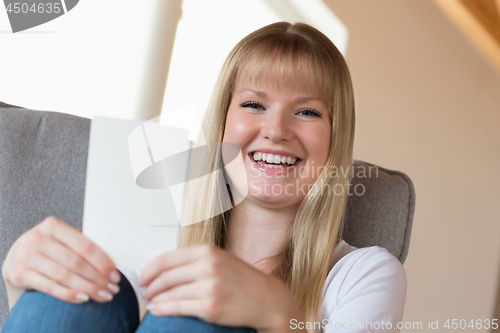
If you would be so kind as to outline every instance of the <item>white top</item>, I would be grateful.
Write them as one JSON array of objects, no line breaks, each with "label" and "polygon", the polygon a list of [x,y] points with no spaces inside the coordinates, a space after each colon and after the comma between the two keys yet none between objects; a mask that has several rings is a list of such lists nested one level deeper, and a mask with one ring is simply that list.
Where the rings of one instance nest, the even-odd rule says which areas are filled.
[{"label": "white top", "polygon": [[402,319],[406,295],[406,275],[403,267],[399,260],[383,248],[375,246],[364,248],[358,248],[351,246],[344,241],[340,241],[335,248],[332,258],[331,269],[327,277],[324,288],[324,300],[320,310],[318,322],[314,324],[317,332],[340,332],[344,333],[365,332],[399,332],[398,324]]}]

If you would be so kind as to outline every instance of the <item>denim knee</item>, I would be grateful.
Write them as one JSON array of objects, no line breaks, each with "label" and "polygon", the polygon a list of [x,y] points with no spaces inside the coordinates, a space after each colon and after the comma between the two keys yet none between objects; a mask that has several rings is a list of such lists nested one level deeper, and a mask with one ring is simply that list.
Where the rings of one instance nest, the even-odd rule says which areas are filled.
[{"label": "denim knee", "polygon": [[139,323],[139,310],[135,294],[127,279],[123,275],[120,284],[120,291],[110,302],[102,303],[91,301],[81,304],[70,304],[37,291],[26,291],[18,300],[4,323],[1,333],[44,332],[70,332],[74,333],[87,332],[97,333],[101,332],[122,333],[134,332]]},{"label": "denim knee", "polygon": [[172,332],[179,333],[191,333],[195,332],[206,333],[252,333],[257,332],[253,329],[245,327],[229,327],[208,323],[197,318],[191,317],[183,317],[155,316],[148,313],[138,328],[137,333],[168,333]]}]

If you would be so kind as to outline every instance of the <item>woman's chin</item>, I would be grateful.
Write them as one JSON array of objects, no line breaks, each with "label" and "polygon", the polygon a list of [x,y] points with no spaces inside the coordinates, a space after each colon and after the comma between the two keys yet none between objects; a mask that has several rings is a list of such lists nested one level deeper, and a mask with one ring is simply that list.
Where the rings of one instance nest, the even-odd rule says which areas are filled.
[{"label": "woman's chin", "polygon": [[276,183],[275,186],[250,186],[246,199],[251,201],[258,205],[266,207],[284,208],[288,206],[295,206],[302,199],[295,193],[288,193],[283,186],[276,186]]}]

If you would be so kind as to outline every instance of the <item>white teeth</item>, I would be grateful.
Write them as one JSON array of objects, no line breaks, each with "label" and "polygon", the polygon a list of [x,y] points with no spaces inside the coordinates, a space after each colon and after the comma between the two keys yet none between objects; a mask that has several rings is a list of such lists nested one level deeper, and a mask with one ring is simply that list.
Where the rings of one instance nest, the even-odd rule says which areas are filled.
[{"label": "white teeth", "polygon": [[254,161],[261,161],[266,162],[271,164],[266,164],[262,163],[262,165],[276,167],[281,167],[275,164],[277,164],[286,163],[290,165],[294,165],[295,164],[297,159],[287,156],[278,155],[268,153],[254,152],[253,157]]},{"label": "white teeth", "polygon": [[275,164],[271,164],[259,163],[261,165],[266,167],[275,168],[283,168],[280,166]]}]

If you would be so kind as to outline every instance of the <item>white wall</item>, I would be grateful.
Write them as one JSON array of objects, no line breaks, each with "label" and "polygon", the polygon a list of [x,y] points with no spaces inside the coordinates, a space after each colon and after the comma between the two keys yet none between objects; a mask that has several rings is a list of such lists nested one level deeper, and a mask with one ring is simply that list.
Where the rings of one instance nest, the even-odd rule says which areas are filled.
[{"label": "white wall", "polygon": [[[500,74],[473,46],[432,1],[412,0],[324,0],[350,30],[347,57],[355,85],[357,104],[357,120],[355,157],[406,172],[413,180],[416,190],[416,210],[409,254],[405,266],[408,277],[408,293],[404,320],[424,322],[439,320],[441,331],[448,331],[442,327],[446,319],[481,319],[492,318],[499,286],[500,252]],[[479,329],[473,332],[485,332],[489,330]],[[461,332],[473,331],[469,328]]]}]

